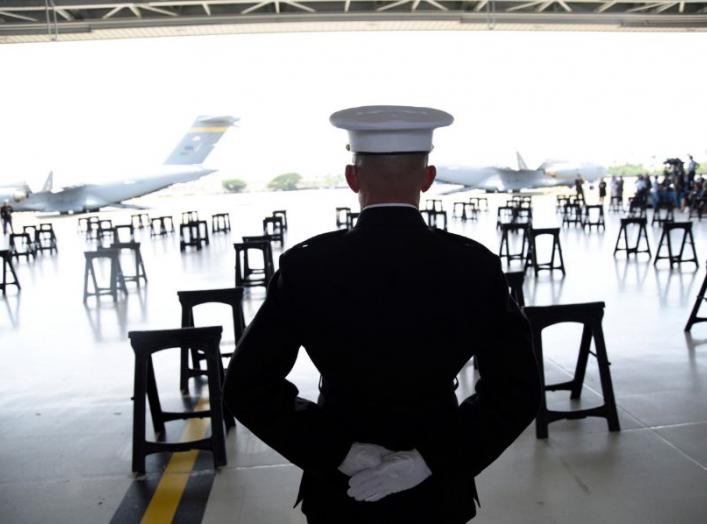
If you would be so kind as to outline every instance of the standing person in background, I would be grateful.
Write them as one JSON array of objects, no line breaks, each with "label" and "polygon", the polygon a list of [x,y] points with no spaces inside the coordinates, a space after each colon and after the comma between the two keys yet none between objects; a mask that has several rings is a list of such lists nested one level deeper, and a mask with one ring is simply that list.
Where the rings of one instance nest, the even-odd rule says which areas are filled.
[{"label": "standing person in background", "polygon": [[603,176],[600,180],[598,187],[599,189],[599,199],[601,206],[602,204],[603,206],[606,195],[606,188],[607,184]]},{"label": "standing person in background", "polygon": [[582,202],[583,204],[585,201],[584,193],[583,188],[584,180],[581,175],[582,174],[578,174],[576,179],[575,180],[575,187],[577,196],[577,200]]},{"label": "standing person in background", "polygon": [[617,195],[621,200],[623,202],[624,182],[624,180],[622,176],[620,176],[617,182]]},{"label": "standing person in background", "polygon": [[9,201],[6,200],[0,208],[0,219],[2,222],[3,234],[8,235],[8,227],[10,232],[14,232],[12,224],[12,208],[9,204]]},{"label": "standing person in background", "polygon": [[618,184],[617,177],[613,174],[610,180],[610,197],[614,197],[618,196]]},{"label": "standing person in background", "polygon": [[688,189],[692,189],[694,182],[698,165],[695,161],[692,155],[688,155],[689,159],[687,166],[687,183]]},{"label": "standing person in background", "polygon": [[[499,258],[474,240],[427,226],[419,211],[420,194],[431,187],[437,171],[428,161],[433,129],[452,124],[452,115],[430,108],[395,106],[367,106],[338,111],[329,118],[334,126],[348,130],[353,161],[344,169],[348,185],[359,198],[362,213],[352,230],[325,233],[301,243],[281,255],[279,269],[269,283],[266,300],[241,338],[229,364],[224,387],[224,403],[241,422],[267,444],[303,470],[299,499],[309,524],[464,524],[476,514],[477,495],[474,478],[497,458],[536,416],[541,394],[537,364],[526,319],[510,297]],[[297,387],[287,379],[302,346],[321,375],[318,403],[299,396]],[[473,355],[477,355],[480,377],[475,394],[458,404],[454,379]]]}]

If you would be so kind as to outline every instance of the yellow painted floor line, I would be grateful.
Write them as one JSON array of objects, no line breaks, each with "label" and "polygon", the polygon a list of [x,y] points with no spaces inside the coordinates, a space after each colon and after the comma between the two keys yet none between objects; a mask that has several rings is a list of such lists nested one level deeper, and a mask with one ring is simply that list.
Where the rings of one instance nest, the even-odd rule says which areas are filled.
[{"label": "yellow painted floor line", "polygon": [[[173,453],[148,506],[141,520],[141,524],[166,524],[172,522],[176,513],[183,493],[198,455],[198,450]],[[210,418],[188,419],[180,441],[197,440],[203,438],[210,424]],[[209,409],[208,400],[200,398],[195,408],[196,411]]]}]

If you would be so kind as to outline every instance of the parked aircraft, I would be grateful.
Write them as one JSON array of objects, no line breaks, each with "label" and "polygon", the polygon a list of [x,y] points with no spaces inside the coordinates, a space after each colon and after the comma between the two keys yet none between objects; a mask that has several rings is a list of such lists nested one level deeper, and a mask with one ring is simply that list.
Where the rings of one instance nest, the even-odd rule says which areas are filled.
[{"label": "parked aircraft", "polygon": [[178,183],[196,180],[217,170],[207,169],[201,165],[223,135],[238,119],[230,116],[219,116],[215,117],[199,116],[159,170],[149,176],[142,176],[111,183],[78,185],[61,189],[57,191],[53,191],[53,173],[50,174],[42,190],[33,194],[25,184],[22,192],[13,193],[11,204],[15,211],[32,211],[68,213],[94,212],[105,206],[121,206],[123,201],[148,194]]},{"label": "parked aircraft", "polygon": [[517,152],[518,169],[498,167],[437,166],[437,180],[443,182],[492,191],[514,191],[562,186],[572,186],[577,176],[581,175],[585,181],[592,183],[607,175],[607,170],[602,166],[592,163],[572,163],[560,161],[547,161],[536,169],[529,169],[520,154]]}]

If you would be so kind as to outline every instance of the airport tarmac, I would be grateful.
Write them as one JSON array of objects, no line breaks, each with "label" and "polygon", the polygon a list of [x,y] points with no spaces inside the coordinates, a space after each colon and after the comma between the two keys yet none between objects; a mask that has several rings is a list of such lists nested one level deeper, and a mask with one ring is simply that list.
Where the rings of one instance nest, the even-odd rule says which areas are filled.
[{"label": "airport tarmac", "polygon": [[[214,472],[209,452],[150,456],[146,475],[135,479],[131,471],[133,353],[127,338],[128,331],[179,327],[178,290],[230,287],[234,285],[234,252],[232,246],[241,236],[262,234],[261,220],[275,209],[287,209],[289,226],[284,248],[334,227],[335,206],[357,207],[355,196],[346,190],[166,197],[158,194],[138,200],[152,216],[172,214],[177,224],[182,211],[196,210],[207,221],[213,213],[229,212],[233,229],[229,234],[212,234],[209,247],[179,251],[178,235],[151,238],[147,231],[138,234],[150,283],[139,288],[130,283],[127,298],[82,301],[84,250],[96,247],[77,232],[77,217],[40,217],[30,214],[15,214],[15,227],[47,221],[54,223],[60,252],[14,262],[23,290],[9,289],[0,302],[0,408],[2,413],[0,459],[0,521],[7,523],[189,522],[262,524],[306,522],[299,509],[293,509],[300,472],[239,424],[227,437],[228,465]],[[671,269],[664,260],[656,266],[644,255],[629,260],[612,254],[621,215],[606,213],[606,230],[586,232],[575,226],[562,228],[561,239],[567,275],[527,272],[524,295],[528,305],[605,301],[606,309],[603,325],[622,431],[610,434],[603,418],[554,422],[547,440],[536,440],[533,424],[477,481],[481,506],[475,523],[703,523],[707,514],[707,323],[694,326],[690,335],[682,331],[705,275],[707,221],[693,223],[699,262]],[[567,380],[574,368],[581,330],[577,325],[551,328],[544,339],[547,382]],[[449,231],[476,239],[497,253],[499,242],[495,210],[509,195],[488,195],[491,211],[480,213],[478,222],[451,219],[452,202],[466,199],[471,192],[441,196],[450,215]],[[178,352],[158,356],[155,365],[163,404],[171,408],[194,403],[201,390],[191,385],[192,398],[184,399],[178,389]],[[304,396],[315,400],[319,375],[302,350],[290,377]],[[536,228],[559,225],[554,194],[533,197]],[[223,348],[234,342],[227,310],[206,307],[196,315],[196,325],[224,324]],[[600,385],[592,358],[580,406],[598,405]],[[250,320],[265,297],[263,287],[246,291],[245,314]],[[459,375],[459,397],[470,395],[476,375],[471,364]],[[175,422],[168,424],[168,439],[178,440],[188,431],[202,431],[201,426]],[[100,212],[116,224],[127,223],[134,209]],[[571,406],[567,393],[548,393],[549,405],[560,408]],[[651,248],[655,253],[660,228],[648,226]]]}]

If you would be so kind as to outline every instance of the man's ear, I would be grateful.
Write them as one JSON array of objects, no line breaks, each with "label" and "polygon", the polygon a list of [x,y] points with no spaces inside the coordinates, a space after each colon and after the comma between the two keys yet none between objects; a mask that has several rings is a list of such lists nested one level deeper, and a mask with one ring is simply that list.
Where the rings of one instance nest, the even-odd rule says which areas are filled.
[{"label": "man's ear", "polygon": [[422,184],[421,189],[422,192],[426,192],[430,188],[434,181],[436,176],[436,168],[433,164],[425,168],[425,173]]},{"label": "man's ear", "polygon": [[345,177],[348,185],[354,193],[359,193],[360,189],[360,182],[358,176],[358,168],[353,165],[346,165],[345,172]]}]

